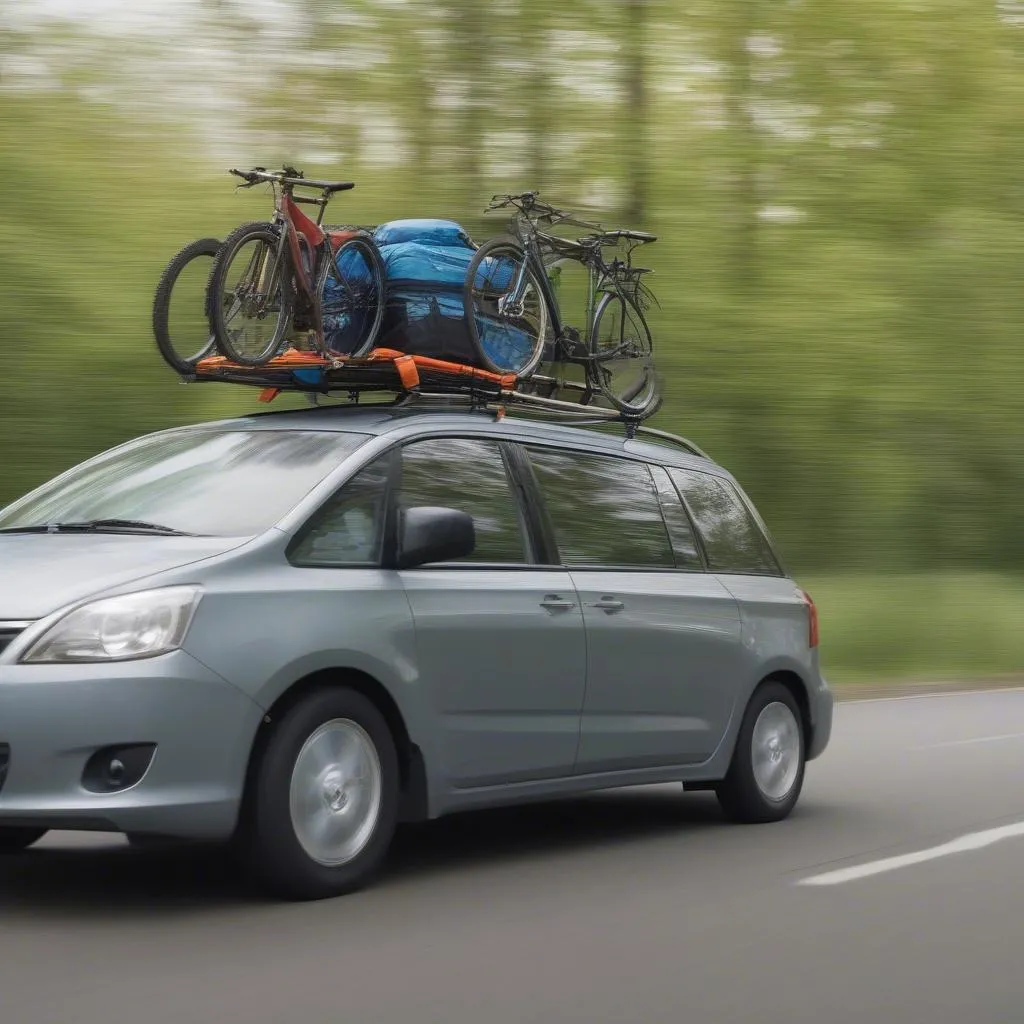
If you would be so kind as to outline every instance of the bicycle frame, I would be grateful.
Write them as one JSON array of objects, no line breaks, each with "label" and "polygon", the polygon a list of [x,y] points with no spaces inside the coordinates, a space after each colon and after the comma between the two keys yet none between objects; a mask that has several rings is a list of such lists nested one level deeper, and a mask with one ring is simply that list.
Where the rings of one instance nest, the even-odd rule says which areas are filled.
[{"label": "bicycle frame", "polygon": [[[287,181],[273,183],[275,199],[274,223],[281,229],[272,278],[263,294],[274,294],[279,283],[279,276],[287,258],[291,265],[291,276],[312,317],[317,346],[323,348],[322,312],[318,299],[318,286],[326,261],[333,257],[334,242],[340,243],[358,233],[354,231],[336,233],[337,238],[331,238],[321,225],[329,198],[326,194],[317,198],[294,195],[294,184]],[[319,209],[315,220],[304,213],[298,204],[314,205]],[[266,270],[265,266],[261,271],[261,279]]]},{"label": "bicycle frame", "polygon": [[[513,285],[505,300],[508,305],[516,306],[523,302],[527,280],[527,268],[533,270],[540,286],[541,296],[549,312],[552,330],[557,345],[565,338],[567,326],[562,318],[557,299],[553,292],[547,272],[542,245],[546,245],[555,252],[556,258],[552,263],[565,259],[582,263],[588,271],[588,286],[585,329],[588,335],[591,331],[599,295],[611,290],[625,297],[612,265],[605,262],[599,250],[589,250],[571,241],[542,233],[526,218],[526,227],[516,218],[515,234],[527,253]],[[565,252],[560,254],[557,248],[564,248]],[[572,250],[579,251],[575,256]]]}]

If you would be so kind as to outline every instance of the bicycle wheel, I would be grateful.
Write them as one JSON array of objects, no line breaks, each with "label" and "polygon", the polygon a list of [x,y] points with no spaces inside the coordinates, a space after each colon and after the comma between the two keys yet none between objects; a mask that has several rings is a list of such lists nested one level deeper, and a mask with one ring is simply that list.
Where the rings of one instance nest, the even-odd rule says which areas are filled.
[{"label": "bicycle wheel", "polygon": [[595,314],[589,342],[589,373],[595,390],[615,408],[628,415],[642,415],[650,410],[657,397],[657,384],[654,371],[651,334],[642,313],[630,299],[617,292],[606,292],[599,302]]},{"label": "bicycle wheel", "polygon": [[385,268],[380,253],[370,237],[359,236],[343,243],[332,257],[327,259],[318,284],[318,290],[326,355],[345,356],[361,356],[371,349],[379,333],[385,310]]},{"label": "bicycle wheel", "polygon": [[475,253],[469,265],[464,290],[464,311],[470,338],[481,365],[495,373],[513,373],[522,379],[532,374],[541,360],[548,332],[549,312],[539,280],[531,267],[526,267],[526,282],[522,299],[514,309],[507,301],[527,255],[522,246],[512,238],[499,237],[484,243]]},{"label": "bicycle wheel", "polygon": [[213,238],[203,238],[192,242],[177,253],[168,264],[162,274],[156,290],[153,306],[153,331],[159,352],[167,364],[180,375],[187,376],[193,373],[197,363],[215,350],[215,342],[210,330],[206,298],[211,266],[221,247],[220,240]]},{"label": "bicycle wheel", "polygon": [[214,264],[209,283],[208,305],[212,330],[219,350],[230,362],[255,367],[266,363],[277,353],[288,330],[291,312],[290,268],[279,256],[280,235],[265,222],[242,225],[228,236]]}]

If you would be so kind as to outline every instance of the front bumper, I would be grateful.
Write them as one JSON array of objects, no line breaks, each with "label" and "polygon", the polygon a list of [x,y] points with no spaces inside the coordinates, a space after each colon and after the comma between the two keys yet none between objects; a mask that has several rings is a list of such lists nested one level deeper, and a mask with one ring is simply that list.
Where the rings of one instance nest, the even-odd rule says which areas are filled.
[{"label": "front bumper", "polygon": [[[234,831],[251,745],[263,712],[250,698],[181,650],[152,659],[121,663],[78,665],[34,665],[0,664],[0,742],[10,745],[8,769],[0,791],[0,825],[153,833],[197,839],[224,839]],[[153,761],[139,783],[120,792],[90,793],[82,784],[82,772],[90,756],[106,746],[155,743]]]}]

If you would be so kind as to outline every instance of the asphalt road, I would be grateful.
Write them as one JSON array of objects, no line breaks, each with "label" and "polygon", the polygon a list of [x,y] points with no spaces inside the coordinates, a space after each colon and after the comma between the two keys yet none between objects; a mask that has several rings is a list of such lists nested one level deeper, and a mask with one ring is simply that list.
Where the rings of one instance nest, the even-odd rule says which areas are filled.
[{"label": "asphalt road", "polygon": [[[35,849],[0,864],[0,1023],[5,1024],[223,1024],[505,1024],[658,1024],[667,1023],[1016,1024],[1024,1018],[1024,836],[1011,827],[1024,822],[1024,691],[840,704],[832,746],[809,770],[802,803],[787,822],[769,826],[724,825],[712,797],[663,786],[598,795],[551,805],[468,815],[410,828],[401,835],[390,870],[372,890],[318,904],[282,905],[259,900],[241,886],[222,859],[205,854],[129,850],[119,838],[52,834]],[[888,860],[931,849],[931,859]],[[975,832],[983,834],[951,848],[943,845]]]}]

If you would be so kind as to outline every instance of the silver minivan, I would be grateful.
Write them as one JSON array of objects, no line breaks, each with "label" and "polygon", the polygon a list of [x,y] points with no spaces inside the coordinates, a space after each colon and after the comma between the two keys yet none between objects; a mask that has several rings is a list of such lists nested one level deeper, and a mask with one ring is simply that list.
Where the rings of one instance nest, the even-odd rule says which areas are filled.
[{"label": "silver minivan", "polygon": [[364,883],[384,859],[397,824],[464,810],[621,786],[681,781],[686,789],[714,789],[728,818],[746,823],[782,820],[798,801],[806,765],[829,743],[834,700],[819,670],[815,605],[784,571],[756,511],[732,476],[683,439],[643,430],[633,435],[474,411],[367,406],[265,413],[150,434],[92,458],[0,511],[0,852],[24,850],[50,829],[116,830],[141,843],[157,837],[229,842],[262,883],[289,899],[339,895]]}]

